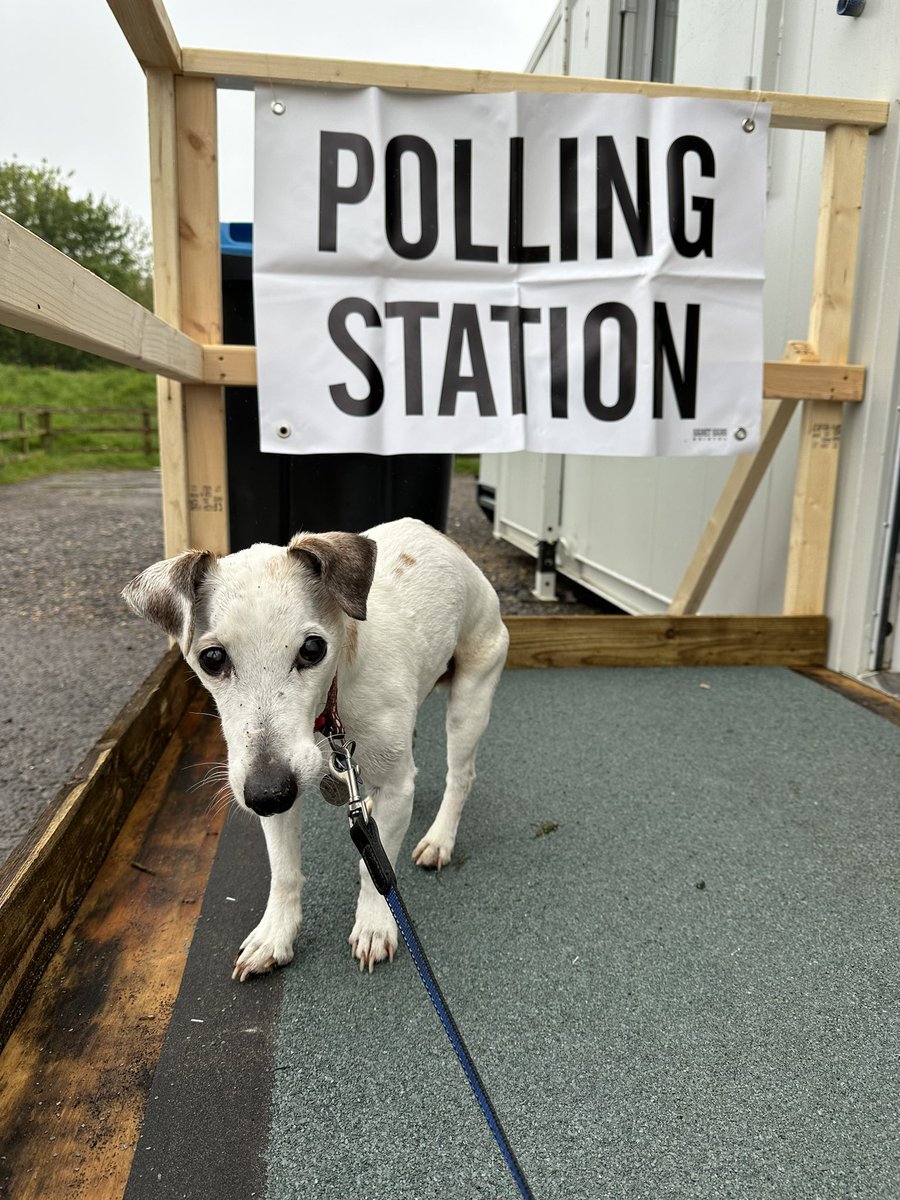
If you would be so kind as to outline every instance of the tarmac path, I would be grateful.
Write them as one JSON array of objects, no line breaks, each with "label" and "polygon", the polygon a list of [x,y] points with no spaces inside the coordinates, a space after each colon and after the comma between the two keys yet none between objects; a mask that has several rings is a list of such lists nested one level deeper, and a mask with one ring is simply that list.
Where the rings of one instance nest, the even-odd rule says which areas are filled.
[{"label": "tarmac path", "polygon": [[0,488],[0,643],[3,647],[2,698],[0,705],[0,860],[4,860],[32,825],[39,811],[54,795],[167,648],[165,635],[129,615],[118,593],[140,568],[163,555],[158,474],[149,472],[93,472],[54,476]]}]

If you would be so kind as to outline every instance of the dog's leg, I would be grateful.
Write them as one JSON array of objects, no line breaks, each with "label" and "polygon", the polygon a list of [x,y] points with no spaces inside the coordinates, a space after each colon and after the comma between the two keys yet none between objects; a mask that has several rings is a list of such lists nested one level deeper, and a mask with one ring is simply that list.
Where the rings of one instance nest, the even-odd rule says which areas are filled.
[{"label": "dog's leg", "polygon": [[269,857],[271,880],[268,900],[262,920],[244,941],[234,967],[233,978],[243,982],[252,974],[265,973],[290,962],[294,956],[293,944],[301,925],[301,893],[303,882],[300,865],[301,802],[299,798],[287,812],[260,818]]},{"label": "dog's leg", "polygon": [[[392,960],[398,944],[398,929],[387,903],[374,887],[365,864],[360,860],[360,889],[355,923],[349,937],[353,955],[359,962],[361,971],[367,967],[371,974],[375,964],[387,958]],[[409,825],[412,809],[416,771],[411,754],[404,762],[396,766],[388,779],[380,788],[372,789],[371,797],[382,843],[392,865],[396,864],[398,854]]]},{"label": "dog's leg", "polygon": [[450,686],[446,723],[448,769],[442,802],[431,826],[413,850],[412,857],[419,867],[440,869],[450,862],[463,807],[476,777],[475,762],[479,742],[488,724],[493,696],[506,658],[508,636],[503,628],[493,641],[473,652],[458,649],[454,655],[456,666]]}]

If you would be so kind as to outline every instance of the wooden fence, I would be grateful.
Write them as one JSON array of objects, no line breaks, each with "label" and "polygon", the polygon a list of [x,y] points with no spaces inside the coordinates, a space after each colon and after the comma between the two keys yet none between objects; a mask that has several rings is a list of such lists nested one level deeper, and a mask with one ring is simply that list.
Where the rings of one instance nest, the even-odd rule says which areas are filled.
[{"label": "wooden fence", "polygon": [[[139,407],[68,408],[64,407],[19,408],[1,406],[0,418],[15,417],[16,427],[11,429],[0,429],[0,451],[6,457],[11,457],[5,446],[19,444],[13,452],[18,457],[26,457],[38,451],[51,453],[63,439],[100,435],[140,435],[140,445],[105,444],[93,442],[87,446],[66,446],[69,453],[141,452],[148,457],[156,452],[158,445],[157,415],[155,409]],[[92,424],[78,420],[73,424],[71,418],[89,418],[106,417],[106,423]],[[116,417],[134,418],[129,423],[115,424]]]}]

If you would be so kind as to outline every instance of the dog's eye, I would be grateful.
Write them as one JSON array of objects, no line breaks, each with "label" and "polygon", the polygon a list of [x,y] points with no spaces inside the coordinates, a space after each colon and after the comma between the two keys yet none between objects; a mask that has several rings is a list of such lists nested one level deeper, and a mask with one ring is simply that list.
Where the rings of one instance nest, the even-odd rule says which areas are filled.
[{"label": "dog's eye", "polygon": [[327,644],[324,639],[316,635],[309,635],[305,640],[298,653],[296,663],[298,668],[315,665],[323,659],[327,650]]},{"label": "dog's eye", "polygon": [[213,676],[220,675],[229,663],[227,653],[220,647],[212,646],[202,650],[198,657],[199,664],[205,673]]}]

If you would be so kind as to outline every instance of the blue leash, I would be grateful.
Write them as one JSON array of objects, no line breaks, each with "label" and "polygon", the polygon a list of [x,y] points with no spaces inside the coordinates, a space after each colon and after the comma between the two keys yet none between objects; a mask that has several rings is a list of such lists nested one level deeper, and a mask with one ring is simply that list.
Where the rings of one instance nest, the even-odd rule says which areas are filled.
[{"label": "blue leash", "polygon": [[405,906],[396,887],[396,876],[382,845],[375,820],[367,811],[363,802],[351,803],[349,813],[351,836],[369,872],[376,889],[386,898],[421,978],[491,1131],[496,1140],[521,1196],[527,1200],[533,1200],[533,1195],[463,1039],[446,1003]]},{"label": "blue leash", "polygon": [[533,1200],[531,1191],[460,1032],[448,1008],[401,897],[394,886],[387,894],[386,898],[421,978],[491,1131],[496,1140],[521,1195],[526,1200]]}]

